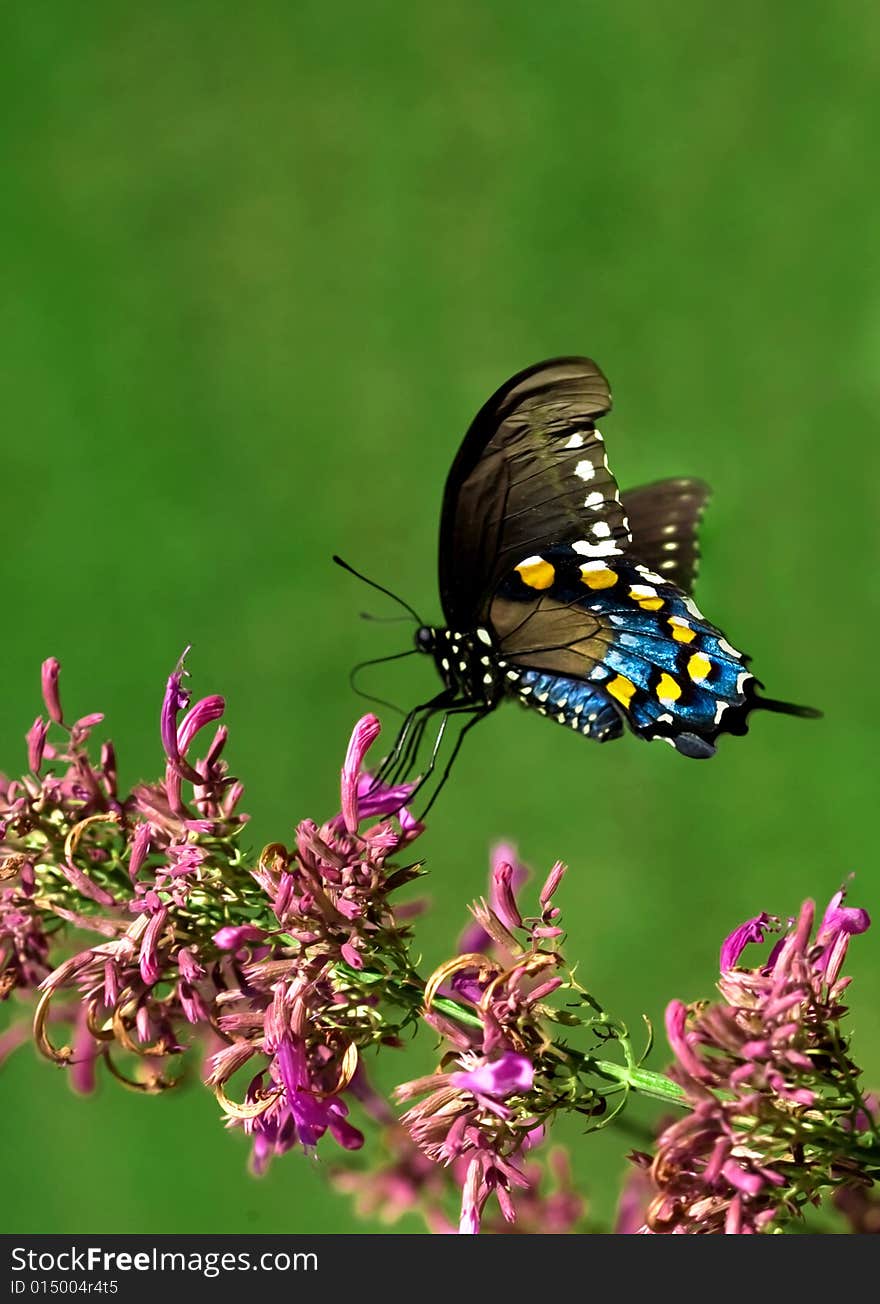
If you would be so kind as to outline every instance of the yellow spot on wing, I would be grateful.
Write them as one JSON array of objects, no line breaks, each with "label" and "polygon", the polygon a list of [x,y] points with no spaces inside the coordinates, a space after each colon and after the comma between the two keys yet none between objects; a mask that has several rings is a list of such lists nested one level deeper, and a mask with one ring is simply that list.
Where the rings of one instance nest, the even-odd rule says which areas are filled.
[{"label": "yellow spot on wing", "polygon": [[664,672],[661,676],[656,689],[656,694],[659,700],[673,702],[677,700],[681,697],[682,691],[681,687],[671,676]]},{"label": "yellow spot on wing", "polygon": [[698,652],[689,659],[687,670],[689,675],[693,680],[698,681],[705,679],[709,674],[711,669],[711,663],[708,658]]},{"label": "yellow spot on wing", "polygon": [[555,578],[555,570],[553,566],[539,557],[527,559],[515,568],[526,585],[538,590],[544,590],[551,587]]},{"label": "yellow spot on wing", "polygon": [[648,585],[642,585],[636,584],[631,587],[629,593],[630,598],[635,599],[643,610],[659,610],[663,605],[663,599],[659,596],[654,588]]},{"label": "yellow spot on wing", "polygon": [[687,644],[692,642],[696,637],[696,631],[690,627],[688,623],[681,618],[673,616],[669,618],[668,623],[671,627],[673,639],[678,642]]},{"label": "yellow spot on wing", "polygon": [[607,691],[621,703],[625,708],[629,708],[631,700],[636,690],[636,686],[628,679],[622,675],[618,675],[606,685]]},{"label": "yellow spot on wing", "polygon": [[616,584],[618,576],[614,571],[600,563],[586,563],[580,567],[582,580],[591,590],[600,590],[609,588]]}]

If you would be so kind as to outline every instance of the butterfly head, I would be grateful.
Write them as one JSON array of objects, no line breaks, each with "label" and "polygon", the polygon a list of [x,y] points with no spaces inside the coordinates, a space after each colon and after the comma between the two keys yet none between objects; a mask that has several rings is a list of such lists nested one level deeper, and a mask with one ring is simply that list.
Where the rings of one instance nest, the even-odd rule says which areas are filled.
[{"label": "butterfly head", "polygon": [[433,654],[436,646],[436,635],[437,631],[433,628],[428,626],[420,625],[417,629],[415,635],[415,647],[417,651],[427,654]]}]

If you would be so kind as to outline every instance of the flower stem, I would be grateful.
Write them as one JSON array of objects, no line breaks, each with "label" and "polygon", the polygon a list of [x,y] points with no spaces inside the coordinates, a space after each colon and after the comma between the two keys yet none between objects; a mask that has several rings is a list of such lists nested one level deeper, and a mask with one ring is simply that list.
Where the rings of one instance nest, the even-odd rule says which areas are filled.
[{"label": "flower stem", "polygon": [[624,1088],[634,1091],[643,1096],[683,1107],[690,1107],[682,1087],[664,1075],[634,1066],[621,1065],[613,1061],[600,1060],[584,1054],[581,1058],[584,1070],[596,1076],[612,1080]]}]

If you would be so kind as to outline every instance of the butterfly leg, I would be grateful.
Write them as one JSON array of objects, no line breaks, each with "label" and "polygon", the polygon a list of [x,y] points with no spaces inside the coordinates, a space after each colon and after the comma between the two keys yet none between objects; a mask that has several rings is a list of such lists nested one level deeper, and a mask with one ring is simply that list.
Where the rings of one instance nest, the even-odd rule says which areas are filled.
[{"label": "butterfly leg", "polygon": [[412,732],[420,713],[424,712],[428,708],[424,705],[412,709],[406,716],[399,730],[391,750],[382,760],[374,776],[372,789],[384,783],[389,782],[392,774],[395,770],[404,754]]},{"label": "butterfly leg", "polygon": [[445,782],[461,744],[462,737],[476,720],[484,718],[489,711],[481,706],[476,707],[470,702],[462,702],[445,707],[443,712],[426,769],[419,779],[407,800],[410,804],[417,793],[422,790],[435,770],[442,743],[450,719],[453,715],[466,714],[474,717],[464,728],[456,744],[441,783]]},{"label": "butterfly leg", "polygon": [[371,791],[381,784],[392,786],[394,778],[400,779],[406,772],[414,757],[411,746],[414,733],[417,747],[421,740],[425,725],[432,714],[450,704],[452,699],[449,691],[445,690],[433,699],[412,709],[404,719],[391,750],[381,763],[374,776]]},{"label": "butterfly leg", "polygon": [[[488,712],[481,710],[473,714],[472,718],[463,727],[456,741],[451,754],[438,784],[424,809],[418,817],[419,822],[423,822],[447,782],[466,735],[478,722],[485,718]],[[434,757],[425,778],[429,775],[434,762]],[[417,786],[421,787],[424,780]]]},{"label": "butterfly leg", "polygon": [[387,780],[389,786],[394,786],[400,782],[404,782],[411,771],[419,753],[426,729],[433,713],[426,710],[416,722],[412,729],[407,743],[396,765]]}]

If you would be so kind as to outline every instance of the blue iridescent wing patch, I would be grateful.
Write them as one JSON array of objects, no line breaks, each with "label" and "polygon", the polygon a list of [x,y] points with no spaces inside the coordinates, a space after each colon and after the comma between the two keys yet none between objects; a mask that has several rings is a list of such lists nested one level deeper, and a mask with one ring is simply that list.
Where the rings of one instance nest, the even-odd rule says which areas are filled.
[{"label": "blue iridescent wing patch", "polygon": [[746,732],[748,712],[760,704],[754,693],[756,682],[747,668],[747,660],[699,610],[692,598],[645,566],[621,556],[597,559],[582,555],[576,544],[553,546],[514,570],[500,585],[490,611],[490,621],[506,671],[507,692],[545,714],[600,741],[619,736],[622,722],[644,740],[664,739],[686,756],[701,758],[712,756],[718,734]]}]

